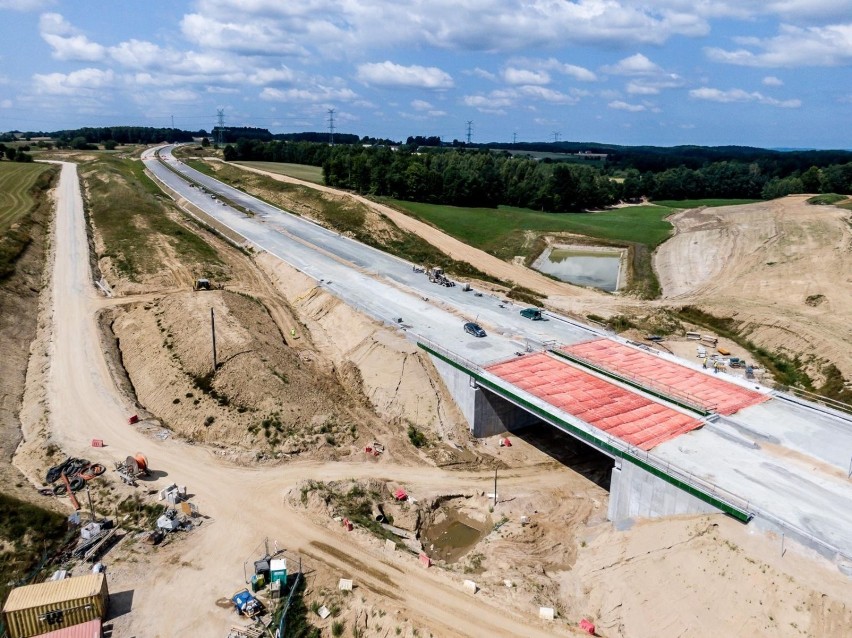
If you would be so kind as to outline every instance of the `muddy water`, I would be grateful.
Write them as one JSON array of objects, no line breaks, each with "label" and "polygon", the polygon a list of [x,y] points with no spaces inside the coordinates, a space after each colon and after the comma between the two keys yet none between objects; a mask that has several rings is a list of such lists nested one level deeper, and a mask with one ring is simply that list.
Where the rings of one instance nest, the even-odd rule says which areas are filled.
[{"label": "muddy water", "polygon": [[580,285],[589,286],[612,292],[616,291],[619,286],[619,275],[621,267],[622,251],[601,249],[577,249],[569,247],[554,246],[543,253],[536,261],[533,266],[537,270],[553,276],[563,281]]},{"label": "muddy water", "polygon": [[477,521],[453,509],[443,509],[444,518],[428,527],[423,534],[421,540],[425,552],[430,558],[442,560],[452,564],[469,552],[487,533],[491,526],[490,521]]}]

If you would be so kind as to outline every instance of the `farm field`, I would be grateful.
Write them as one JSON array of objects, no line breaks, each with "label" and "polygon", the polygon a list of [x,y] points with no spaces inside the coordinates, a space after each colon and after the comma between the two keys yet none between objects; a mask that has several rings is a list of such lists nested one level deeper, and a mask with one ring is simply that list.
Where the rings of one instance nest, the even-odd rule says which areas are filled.
[{"label": "farm field", "polygon": [[243,162],[233,162],[236,164],[280,174],[318,184],[323,184],[322,168],[317,166],[287,163],[255,161],[247,161]]},{"label": "farm field", "polygon": [[547,213],[512,207],[486,208],[466,208],[392,200],[392,204],[423,220],[431,223],[452,236],[471,245],[502,256],[502,248],[510,246],[514,252],[516,243],[511,237],[519,232],[530,231],[537,234],[552,232],[576,233],[603,240],[641,243],[653,248],[667,239],[671,235],[672,226],[664,218],[672,213],[670,208],[655,206],[634,206],[593,213]]},{"label": "farm field", "polygon": [[4,232],[8,228],[32,208],[34,201],[30,192],[40,174],[50,168],[43,164],[3,162],[0,165],[0,232]]}]

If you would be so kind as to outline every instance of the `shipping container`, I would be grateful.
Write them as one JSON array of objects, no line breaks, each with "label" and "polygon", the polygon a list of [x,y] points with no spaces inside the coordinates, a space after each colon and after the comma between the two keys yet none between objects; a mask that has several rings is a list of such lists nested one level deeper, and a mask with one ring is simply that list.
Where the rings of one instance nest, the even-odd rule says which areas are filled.
[{"label": "shipping container", "polygon": [[102,629],[102,623],[100,619],[96,619],[91,621],[84,623],[38,635],[36,638],[102,638],[103,634]]},{"label": "shipping container", "polygon": [[14,588],[10,593],[3,609],[3,616],[9,638],[29,638],[53,631],[104,618],[108,603],[109,596],[105,574],[100,573]]}]

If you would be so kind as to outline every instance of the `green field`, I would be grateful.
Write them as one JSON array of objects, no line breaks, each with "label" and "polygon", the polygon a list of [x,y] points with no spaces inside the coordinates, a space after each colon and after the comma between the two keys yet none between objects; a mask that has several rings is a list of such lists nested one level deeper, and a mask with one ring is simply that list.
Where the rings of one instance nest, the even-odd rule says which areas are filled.
[{"label": "green field", "polygon": [[659,206],[680,209],[687,209],[703,207],[719,207],[750,204],[759,202],[764,200],[756,199],[699,199],[697,200],[670,200],[654,201],[653,203]]},{"label": "green field", "polygon": [[851,198],[845,195],[831,193],[811,197],[806,202],[813,205],[834,205],[843,202]]},{"label": "green field", "polygon": [[466,208],[391,200],[394,205],[435,226],[466,243],[504,258],[525,253],[522,244],[524,231],[531,231],[535,233],[564,232],[580,234],[594,238],[618,242],[634,242],[644,244],[652,248],[666,240],[670,235],[673,226],[663,219],[671,213],[671,209],[657,206],[634,206],[593,213],[547,213],[512,207],[486,208]]},{"label": "green field", "polygon": [[255,161],[235,162],[235,164],[241,165],[287,176],[318,184],[324,183],[321,167],[316,166],[286,163]]},{"label": "green field", "polygon": [[34,203],[31,191],[39,175],[49,169],[49,165],[30,163],[0,162],[0,232],[3,232],[22,216],[30,211]]}]

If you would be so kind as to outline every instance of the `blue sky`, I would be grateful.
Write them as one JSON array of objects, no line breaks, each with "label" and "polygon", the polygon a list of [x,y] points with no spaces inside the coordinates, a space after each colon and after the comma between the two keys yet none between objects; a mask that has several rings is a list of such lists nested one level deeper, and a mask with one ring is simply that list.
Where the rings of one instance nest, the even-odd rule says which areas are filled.
[{"label": "blue sky", "polygon": [[149,0],[145,2],[69,0],[0,0],[0,130],[40,130],[125,124],[163,126],[209,130],[215,123],[217,109],[224,109],[226,124],[264,127],[276,132],[328,130],[328,110],[333,108],[337,131],[402,139],[410,135],[436,135],[448,140],[465,138],[467,121],[472,121],[473,142],[562,140],[638,144],[737,144],[770,147],[852,148],[852,0],[363,0]]}]

